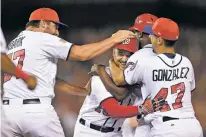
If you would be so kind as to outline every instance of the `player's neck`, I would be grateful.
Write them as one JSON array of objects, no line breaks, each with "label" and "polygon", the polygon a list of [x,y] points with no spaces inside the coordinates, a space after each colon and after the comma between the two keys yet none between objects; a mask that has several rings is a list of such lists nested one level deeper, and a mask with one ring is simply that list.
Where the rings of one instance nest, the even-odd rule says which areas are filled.
[{"label": "player's neck", "polygon": [[39,28],[29,27],[25,29],[28,30],[36,32],[41,32],[43,31]]},{"label": "player's neck", "polygon": [[174,47],[162,47],[157,53],[157,54],[168,53],[175,54],[175,50]]},{"label": "player's neck", "polygon": [[141,49],[142,48],[147,45],[150,44],[151,44],[151,40],[149,39],[145,39],[147,40],[142,40],[141,43],[140,47],[141,45]]}]

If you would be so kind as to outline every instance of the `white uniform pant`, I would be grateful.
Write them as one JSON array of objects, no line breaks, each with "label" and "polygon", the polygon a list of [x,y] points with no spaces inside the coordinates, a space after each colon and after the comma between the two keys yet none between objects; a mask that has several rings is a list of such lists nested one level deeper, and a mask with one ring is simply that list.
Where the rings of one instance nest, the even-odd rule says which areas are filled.
[{"label": "white uniform pant", "polygon": [[150,125],[146,123],[144,118],[142,118],[138,120],[138,127],[136,128],[134,137],[149,137],[150,135],[151,129]]},{"label": "white uniform pant", "polygon": [[202,128],[199,122],[196,118],[191,118],[193,119],[188,119],[170,120],[165,122],[161,122],[161,120],[159,120],[152,122],[153,128],[151,130],[151,137],[203,137],[203,133]]},{"label": "white uniform pant", "polygon": [[13,136],[11,130],[12,130],[11,125],[7,119],[4,112],[2,105],[1,108],[1,136],[0,137],[12,137]]},{"label": "white uniform pant", "polygon": [[113,132],[115,131],[111,132],[103,133],[103,132],[92,129],[90,127],[83,125],[80,123],[79,124],[79,120],[77,120],[75,127],[74,136],[72,137],[122,137],[122,133],[121,129],[119,132]]},{"label": "white uniform pant", "polygon": [[51,103],[35,104],[25,104],[19,103],[19,101],[18,100],[12,101],[14,100],[10,100],[10,104],[8,105],[3,105],[4,111],[8,121],[9,122],[11,123],[11,130],[10,132],[14,135],[10,137],[64,137],[64,133],[58,117]]},{"label": "white uniform pant", "polygon": [[134,137],[149,137],[150,136],[150,132],[151,130],[149,125],[142,125],[144,126],[140,126],[136,128]]},{"label": "white uniform pant", "polygon": [[123,137],[134,137],[135,131],[136,128],[132,127],[131,126],[129,123],[129,119],[126,119],[123,124],[122,127],[122,133]]}]

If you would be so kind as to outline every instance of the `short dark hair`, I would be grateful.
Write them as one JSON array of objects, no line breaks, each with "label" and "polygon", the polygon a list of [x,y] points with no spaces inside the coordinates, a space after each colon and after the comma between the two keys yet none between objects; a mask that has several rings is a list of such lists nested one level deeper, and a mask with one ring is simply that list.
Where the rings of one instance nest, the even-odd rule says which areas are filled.
[{"label": "short dark hair", "polygon": [[163,39],[164,41],[164,45],[167,47],[173,47],[177,41],[178,40],[169,40]]},{"label": "short dark hair", "polygon": [[[35,20],[31,21],[26,24],[26,28],[28,28],[30,26],[37,28],[38,28],[40,24],[40,20]],[[44,21],[48,24],[50,24],[52,22],[50,21]]]},{"label": "short dark hair", "polygon": [[[162,38],[164,42],[164,45],[167,47],[173,47],[177,41],[178,40],[167,40],[163,38]],[[160,37],[158,36],[154,34],[154,36],[157,37],[155,38]]]},{"label": "short dark hair", "polygon": [[26,24],[26,28],[30,27],[31,26],[37,28],[39,27],[40,23],[40,21],[38,20],[34,20],[32,21],[31,21]]}]

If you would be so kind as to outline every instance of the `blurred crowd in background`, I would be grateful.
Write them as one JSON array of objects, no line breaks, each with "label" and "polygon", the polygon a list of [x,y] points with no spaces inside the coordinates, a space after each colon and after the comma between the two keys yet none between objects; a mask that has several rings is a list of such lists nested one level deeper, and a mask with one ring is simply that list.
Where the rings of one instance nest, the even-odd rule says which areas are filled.
[{"label": "blurred crowd in background", "polygon": [[[142,13],[151,13],[160,17],[167,17],[176,21],[180,26],[180,38],[176,46],[176,51],[181,54],[187,56],[192,62],[194,67],[196,79],[196,90],[194,91],[192,100],[196,111],[196,115],[200,121],[206,136],[206,65],[206,53],[205,55],[206,47],[205,45],[206,41],[206,4],[205,0],[183,0],[179,1],[171,0],[120,0],[121,1],[113,0],[98,0],[89,0],[86,2],[82,0],[28,0],[2,0],[1,7],[1,26],[5,34],[7,42],[13,39],[20,31],[24,30],[25,24],[27,23],[30,13],[37,8],[42,7],[49,7],[55,9],[59,14],[61,22],[68,24],[69,28],[60,28],[60,35],[65,39],[73,43],[78,44],[97,42],[111,36],[116,31],[120,29],[126,29],[133,24],[136,17],[137,16]],[[58,77],[61,79],[66,81],[71,84],[84,87],[89,79],[91,77],[87,74],[90,70],[91,66],[95,63],[108,65],[108,61],[112,56],[112,50],[109,50],[108,52],[92,60],[84,62],[80,62],[72,61],[66,62],[59,60],[58,65]],[[79,110],[85,98],[83,97],[69,95],[56,91],[56,96],[53,101],[53,104],[61,120],[66,136],[67,137],[71,137],[73,133],[73,130]]]}]

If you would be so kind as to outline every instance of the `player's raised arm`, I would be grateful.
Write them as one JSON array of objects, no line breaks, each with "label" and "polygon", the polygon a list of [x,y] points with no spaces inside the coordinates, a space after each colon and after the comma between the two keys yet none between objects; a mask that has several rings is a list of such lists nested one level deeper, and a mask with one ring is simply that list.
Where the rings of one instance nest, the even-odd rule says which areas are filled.
[{"label": "player's raised arm", "polygon": [[120,43],[126,39],[129,38],[134,38],[135,36],[136,35],[132,32],[127,30],[119,30],[118,32],[114,33],[111,37],[99,42],[95,43],[82,45],[83,46],[74,45],[71,47],[69,55],[69,59],[78,60],[83,61],[91,59],[105,52],[109,49],[116,45],[116,44]]}]

